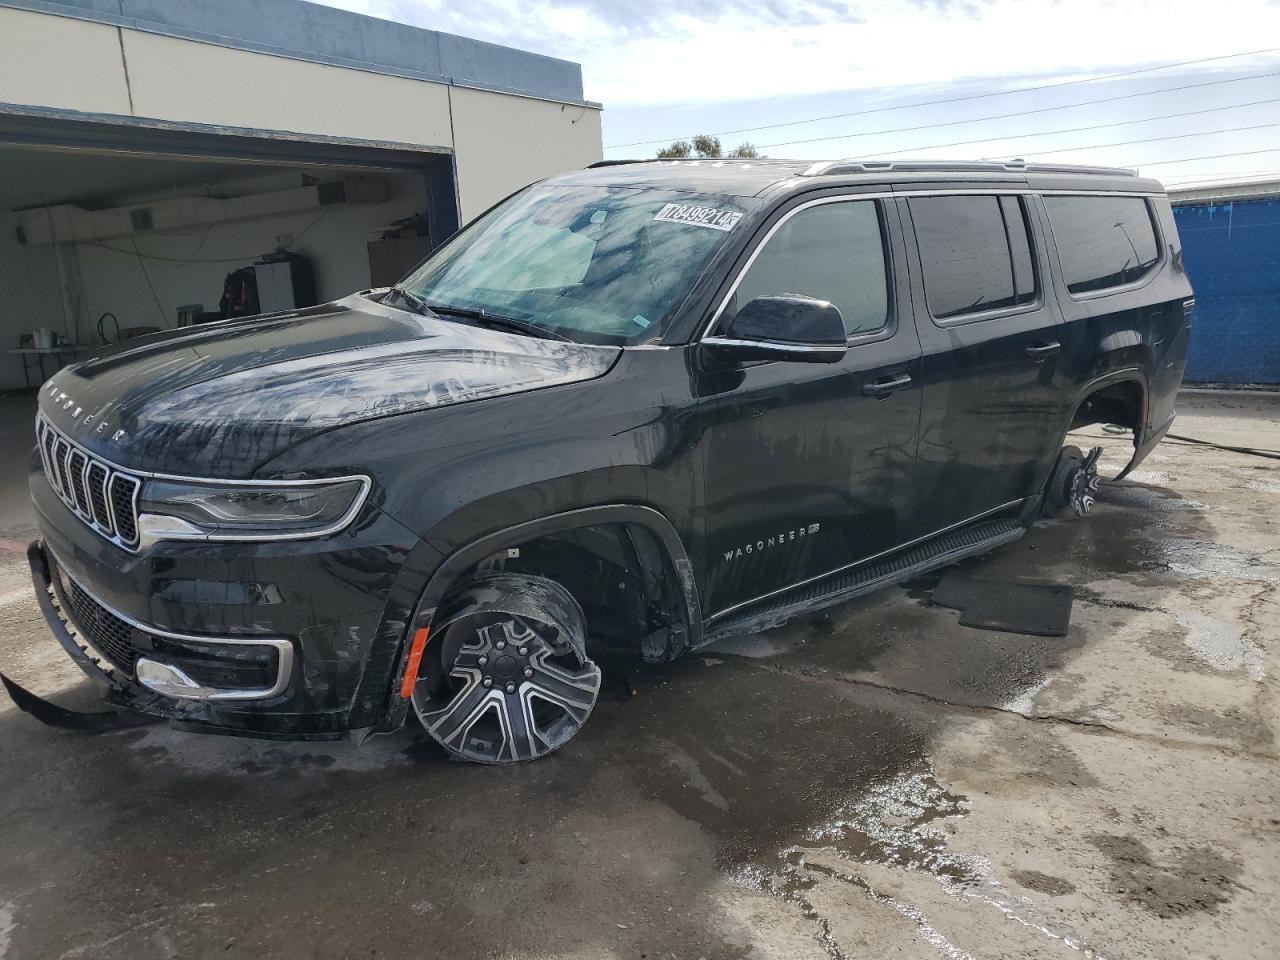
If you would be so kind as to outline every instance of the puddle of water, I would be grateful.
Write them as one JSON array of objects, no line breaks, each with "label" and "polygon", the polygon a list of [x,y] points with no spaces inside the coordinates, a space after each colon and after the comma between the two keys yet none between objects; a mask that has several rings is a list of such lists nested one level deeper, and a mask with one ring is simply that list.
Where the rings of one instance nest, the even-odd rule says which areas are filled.
[{"label": "puddle of water", "polygon": [[1252,490],[1269,493],[1280,494],[1280,480],[1258,480],[1254,479],[1247,482],[1247,486]]},{"label": "puddle of water", "polygon": [[722,794],[717,791],[711,781],[703,771],[695,758],[672,742],[668,741],[663,745],[667,762],[685,776],[688,783],[699,792],[703,801],[723,811],[729,811],[729,803]]},{"label": "puddle of water", "polygon": [[1047,675],[1040,680],[1016,696],[1001,705],[1002,709],[1025,715],[1030,715],[1034,709],[1034,701],[1036,696],[1048,686],[1053,678]]},{"label": "puddle of water", "polygon": [[269,741],[218,737],[182,732],[161,725],[120,734],[129,739],[129,751],[148,764],[172,764],[187,773],[211,774],[228,773],[272,777],[284,774],[327,775],[337,771],[364,772],[381,770],[395,765],[415,763],[411,737],[405,733],[373,737],[363,744],[341,741],[283,745]]},{"label": "puddle of water", "polygon": [[1169,474],[1161,471],[1133,471],[1128,475],[1127,479],[1137,483],[1158,486],[1166,486],[1171,482],[1171,478]]},{"label": "puddle of water", "polygon": [[731,638],[718,641],[708,649],[718,653],[755,659],[765,659],[777,656],[787,651],[788,645],[778,642],[772,631]]},{"label": "puddle of water", "polygon": [[16,913],[15,904],[5,901],[0,901],[0,960],[4,960],[8,957],[11,944],[11,937],[16,925],[15,917]]},{"label": "puddle of water", "polygon": [[1197,613],[1184,612],[1173,614],[1175,621],[1185,629],[1184,643],[1197,657],[1215,669],[1222,671],[1245,670],[1251,679],[1261,682],[1264,677],[1260,650],[1233,625]]},{"label": "puddle of water", "polygon": [[973,960],[971,955],[951,942],[931,924],[921,908],[877,891],[865,878],[812,861],[813,853],[828,849],[845,860],[928,874],[952,897],[992,906],[1007,918],[1074,949],[1090,960],[1105,960],[1102,954],[1085,942],[1073,928],[1049,920],[1029,899],[1011,892],[995,877],[990,863],[985,857],[949,851],[945,821],[966,816],[970,802],[942,788],[927,761],[914,771],[901,773],[869,788],[829,820],[808,830],[803,843],[782,851],[779,864],[773,870],[755,864],[732,873],[735,881],[800,905],[806,917],[819,925],[818,939],[835,960],[846,957],[831,934],[831,923],[816,910],[807,893],[824,877],[857,886],[868,898],[890,907],[916,925],[918,935],[950,960]]},{"label": "puddle of water", "polygon": [[1107,502],[1118,506],[1135,508],[1140,510],[1161,513],[1184,511],[1222,511],[1223,507],[1212,507],[1200,501],[1187,499],[1155,489],[1139,486],[1132,486],[1123,483],[1106,487],[1101,497]]},{"label": "puddle of water", "polygon": [[1200,578],[1223,577],[1238,580],[1280,583],[1280,566],[1265,560],[1255,554],[1224,544],[1192,539],[1173,539],[1157,544],[1169,569],[1173,572]]}]

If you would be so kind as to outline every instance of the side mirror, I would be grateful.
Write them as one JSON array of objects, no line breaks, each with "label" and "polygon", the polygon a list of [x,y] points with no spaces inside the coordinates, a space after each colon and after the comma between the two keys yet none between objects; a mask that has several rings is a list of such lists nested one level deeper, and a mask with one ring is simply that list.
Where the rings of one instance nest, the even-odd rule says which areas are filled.
[{"label": "side mirror", "polygon": [[718,360],[736,362],[759,360],[776,360],[823,363],[838,363],[848,352],[843,320],[838,308],[826,301],[797,295],[756,297],[740,309],[723,335],[706,337],[702,343]]}]

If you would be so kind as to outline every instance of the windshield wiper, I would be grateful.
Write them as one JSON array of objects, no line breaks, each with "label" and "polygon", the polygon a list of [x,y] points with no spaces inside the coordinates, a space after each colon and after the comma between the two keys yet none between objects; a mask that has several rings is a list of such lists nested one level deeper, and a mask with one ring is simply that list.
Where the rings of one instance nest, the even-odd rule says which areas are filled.
[{"label": "windshield wiper", "polygon": [[454,316],[473,321],[480,325],[503,329],[543,339],[572,342],[568,337],[529,321],[495,314],[479,309],[439,305],[421,301],[423,306],[437,314],[445,316]]},{"label": "windshield wiper", "polygon": [[[399,286],[392,286],[388,293],[388,298],[393,296],[398,298],[406,304],[415,312],[425,316],[437,316],[425,300]],[[383,300],[384,304],[387,298]]]}]

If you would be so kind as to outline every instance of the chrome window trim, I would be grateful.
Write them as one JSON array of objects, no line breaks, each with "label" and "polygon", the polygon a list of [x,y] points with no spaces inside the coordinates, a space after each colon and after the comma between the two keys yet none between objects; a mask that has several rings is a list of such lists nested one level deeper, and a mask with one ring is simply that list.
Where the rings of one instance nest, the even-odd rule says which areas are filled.
[{"label": "chrome window trim", "polygon": [[[1146,191],[1039,189],[1028,186],[995,186],[988,188],[977,185],[964,188],[883,191],[848,193],[817,198],[799,204],[786,212],[762,237],[735,276],[731,286],[713,312],[711,320],[704,327],[697,341],[706,339],[722,318],[730,300],[736,292],[746,273],[777,230],[798,213],[809,208],[829,203],[850,202],[861,200],[880,200],[932,196],[993,195],[1018,195],[1031,197],[1053,195],[1160,198],[1167,197],[1167,193]],[[1103,293],[1110,294],[1122,288],[1111,288]],[[1151,271],[1152,277],[1159,269]]]},{"label": "chrome window trim", "polygon": [[[882,200],[894,197],[894,193],[869,193],[845,194],[817,198],[797,205],[786,212],[767,230],[737,273],[730,287],[721,300],[713,314],[711,321],[707,324],[699,338],[703,342],[714,336],[712,332],[723,317],[729,303],[756,260],[778,230],[797,214],[812,208],[833,203],[841,203]],[[890,262],[889,249],[885,245],[885,262]],[[887,238],[882,234],[881,241],[883,246]]]},{"label": "chrome window trim", "polygon": [[[112,615],[135,629],[168,639],[186,642],[204,644],[252,645],[273,647],[278,652],[277,677],[272,687],[241,690],[221,688],[206,688],[213,691],[207,696],[198,699],[223,700],[244,700],[267,699],[280,695],[287,688],[292,672],[294,649],[291,641],[280,637],[238,637],[185,634],[156,627],[124,614],[105,602],[72,573],[57,555],[53,554],[58,571],[64,574],[93,601]],[[64,605],[62,614],[75,629],[79,638],[98,652],[84,631]]]},{"label": "chrome window trim", "polygon": [[847,352],[847,344],[817,345],[810,345],[768,340],[748,340],[713,336],[703,337],[703,343],[710,346],[734,347],[736,346],[762,348],[799,354],[818,353],[837,353],[842,355]]}]

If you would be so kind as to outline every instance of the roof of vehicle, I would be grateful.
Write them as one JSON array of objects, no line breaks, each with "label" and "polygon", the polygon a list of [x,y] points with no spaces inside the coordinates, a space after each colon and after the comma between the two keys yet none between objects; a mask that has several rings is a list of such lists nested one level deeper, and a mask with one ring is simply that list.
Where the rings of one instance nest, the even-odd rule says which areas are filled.
[{"label": "roof of vehicle", "polygon": [[940,182],[987,182],[1029,186],[1035,189],[1094,190],[1162,194],[1165,188],[1157,181],[1138,177],[1136,171],[1121,168],[1016,162],[909,160],[854,160],[820,161],[781,159],[725,159],[665,159],[600,161],[583,170],[554,177],[550,182],[568,184],[648,187],[756,197],[781,185],[797,189],[849,183],[936,184]]}]

